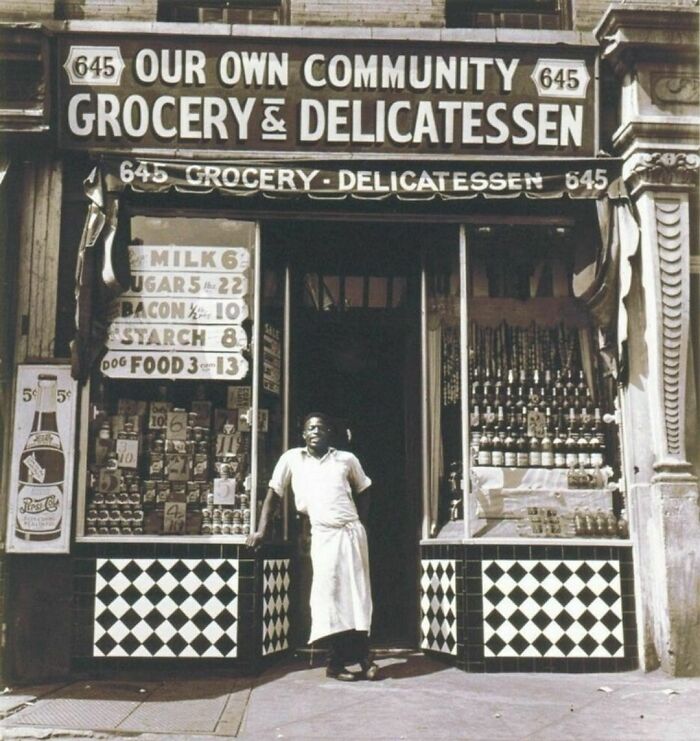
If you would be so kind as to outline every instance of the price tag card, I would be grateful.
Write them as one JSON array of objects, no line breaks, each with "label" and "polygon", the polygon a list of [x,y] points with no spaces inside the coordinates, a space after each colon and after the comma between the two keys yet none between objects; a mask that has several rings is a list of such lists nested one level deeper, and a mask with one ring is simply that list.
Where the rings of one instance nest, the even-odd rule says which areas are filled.
[{"label": "price tag card", "polygon": [[212,403],[208,401],[194,400],[191,404],[191,411],[196,417],[195,426],[206,428],[210,428],[212,407]]},{"label": "price tag card", "polygon": [[167,421],[167,415],[173,406],[170,402],[160,401],[155,401],[150,403],[149,416],[149,423],[148,425],[150,429],[162,429],[166,427]]},{"label": "price tag card", "polygon": [[114,445],[114,441],[111,439],[102,439],[98,438],[95,442],[95,451],[94,456],[96,466],[104,466],[112,452]]},{"label": "price tag card", "polygon": [[233,431],[237,430],[238,422],[238,409],[217,409],[214,413],[214,428],[217,433],[223,433],[225,425],[231,425]]},{"label": "price tag card", "polygon": [[117,469],[113,469],[101,468],[98,477],[97,489],[99,493],[104,494],[118,493],[119,491],[122,478],[121,472]]},{"label": "price tag card", "polygon": [[227,407],[230,409],[246,408],[251,406],[252,402],[252,388],[249,386],[229,386],[227,390]]},{"label": "price tag card", "polygon": [[236,483],[236,479],[214,479],[214,485],[213,492],[215,505],[235,505]]},{"label": "price tag card", "polygon": [[527,414],[527,433],[529,438],[535,436],[540,438],[544,436],[546,429],[546,415],[538,410],[530,410]]},{"label": "price tag card", "polygon": [[186,503],[182,502],[166,502],[164,509],[163,532],[169,534],[181,534],[185,532],[186,518]]},{"label": "price tag card", "polygon": [[118,414],[128,416],[135,416],[145,414],[146,410],[146,402],[132,399],[118,399],[117,410]]},{"label": "price tag card", "polygon": [[240,436],[237,432],[232,434],[221,434],[217,435],[216,452],[216,457],[223,457],[227,455],[237,455],[240,445]]},{"label": "price tag card", "polygon": [[121,468],[134,469],[138,468],[139,443],[138,439],[118,439],[116,442],[116,453],[118,465]]},{"label": "price tag card", "polygon": [[[267,432],[268,430],[269,415],[267,409],[258,409],[258,432]],[[239,415],[239,430],[242,432],[249,432],[251,429],[248,419],[248,415]]]},{"label": "price tag card", "polygon": [[187,412],[183,410],[179,411],[168,411],[166,417],[166,438],[173,440],[186,440],[187,434]]},{"label": "price tag card", "polygon": [[182,453],[171,453],[166,455],[166,478],[170,481],[189,481],[190,467],[189,455]]}]

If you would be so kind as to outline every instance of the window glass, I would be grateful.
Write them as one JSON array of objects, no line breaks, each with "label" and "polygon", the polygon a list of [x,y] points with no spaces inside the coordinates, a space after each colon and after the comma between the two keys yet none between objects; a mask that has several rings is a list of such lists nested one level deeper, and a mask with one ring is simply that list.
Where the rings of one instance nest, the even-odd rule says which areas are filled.
[{"label": "window glass", "polygon": [[615,388],[597,351],[597,335],[585,304],[573,297],[572,286],[581,261],[596,254],[586,240],[594,231],[571,227],[493,225],[468,230],[469,290],[468,313],[470,493],[467,500],[471,536],[557,538],[627,536],[627,525],[616,481],[619,476],[619,450],[615,426],[608,423],[613,413]]},{"label": "window glass", "polygon": [[570,27],[568,4],[567,0],[495,0],[446,0],[446,27],[451,28],[524,28],[557,30]]},{"label": "window glass", "polygon": [[286,7],[284,0],[159,0],[158,7],[158,20],[165,21],[204,23],[259,24],[283,24]]},{"label": "window glass", "polygon": [[129,258],[130,287],[109,305],[103,318],[107,325],[106,352],[96,365],[91,384],[87,463],[88,469],[83,534],[90,536],[245,536],[251,529],[252,334],[255,298],[255,223],[222,219],[135,215],[130,220]]}]

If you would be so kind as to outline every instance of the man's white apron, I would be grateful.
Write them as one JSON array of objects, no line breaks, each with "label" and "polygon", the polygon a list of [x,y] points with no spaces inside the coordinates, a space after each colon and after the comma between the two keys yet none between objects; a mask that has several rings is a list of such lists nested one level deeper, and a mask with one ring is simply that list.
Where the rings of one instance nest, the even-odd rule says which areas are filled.
[{"label": "man's white apron", "polygon": [[312,524],[311,555],[313,574],[310,601],[312,624],[309,643],[331,634],[347,630],[370,631],[372,612],[368,551],[366,532],[359,519],[337,527]]}]

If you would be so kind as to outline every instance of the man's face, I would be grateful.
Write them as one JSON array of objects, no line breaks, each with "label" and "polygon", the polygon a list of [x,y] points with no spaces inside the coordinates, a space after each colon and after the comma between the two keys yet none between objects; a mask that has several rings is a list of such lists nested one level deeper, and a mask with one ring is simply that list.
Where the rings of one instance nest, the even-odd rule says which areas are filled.
[{"label": "man's face", "polygon": [[324,421],[318,417],[311,417],[305,423],[302,435],[307,446],[311,451],[325,452],[329,446],[330,436],[330,429]]}]

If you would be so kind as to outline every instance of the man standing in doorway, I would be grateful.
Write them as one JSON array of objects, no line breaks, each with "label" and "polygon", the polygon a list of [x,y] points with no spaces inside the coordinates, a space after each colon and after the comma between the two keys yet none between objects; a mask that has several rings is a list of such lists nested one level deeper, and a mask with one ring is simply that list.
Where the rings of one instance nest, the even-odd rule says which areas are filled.
[{"label": "man standing in doorway", "polygon": [[[309,644],[324,638],[329,646],[327,676],[343,681],[354,681],[361,678],[375,679],[379,668],[370,659],[368,638],[372,614],[367,536],[364,525],[369,509],[368,488],[372,483],[354,454],[330,447],[332,424],[326,414],[315,412],[305,416],[302,434],[306,447],[292,448],[281,456],[275,467],[262,508],[258,530],[247,539],[248,546],[257,546],[264,538],[275,501],[291,485],[298,511],[308,515],[311,523],[311,557],[313,573],[310,601],[312,624]],[[346,667],[355,663],[360,663],[362,672],[352,672]]]}]

